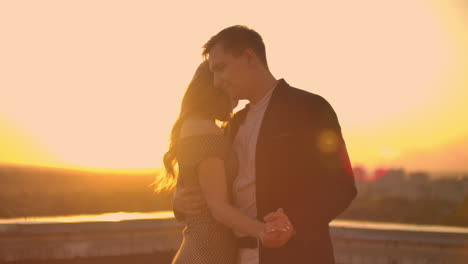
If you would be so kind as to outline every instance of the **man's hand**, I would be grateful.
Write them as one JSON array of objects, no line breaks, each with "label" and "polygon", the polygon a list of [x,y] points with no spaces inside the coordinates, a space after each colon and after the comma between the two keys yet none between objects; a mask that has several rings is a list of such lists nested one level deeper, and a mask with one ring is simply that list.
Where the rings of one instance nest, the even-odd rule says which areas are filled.
[{"label": "man's hand", "polygon": [[289,219],[285,213],[284,215],[283,209],[280,208],[275,212],[270,213],[263,218],[266,222],[266,229],[261,241],[264,246],[268,248],[278,248],[284,246],[291,238],[295,233],[295,231]]},{"label": "man's hand", "polygon": [[206,203],[202,195],[201,191],[199,187],[176,187],[176,189],[173,200],[173,210],[186,216],[192,216],[200,214],[206,207]]}]

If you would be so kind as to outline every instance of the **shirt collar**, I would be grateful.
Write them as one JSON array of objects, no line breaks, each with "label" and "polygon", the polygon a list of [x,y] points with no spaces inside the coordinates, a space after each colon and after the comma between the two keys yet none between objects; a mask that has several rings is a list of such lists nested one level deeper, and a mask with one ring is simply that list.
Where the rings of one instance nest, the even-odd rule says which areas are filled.
[{"label": "shirt collar", "polygon": [[271,99],[272,94],[279,82],[279,80],[275,85],[268,93],[263,96],[263,98],[259,100],[256,104],[250,103],[249,104],[249,111],[256,111],[260,109],[264,106],[268,104],[270,97]]}]

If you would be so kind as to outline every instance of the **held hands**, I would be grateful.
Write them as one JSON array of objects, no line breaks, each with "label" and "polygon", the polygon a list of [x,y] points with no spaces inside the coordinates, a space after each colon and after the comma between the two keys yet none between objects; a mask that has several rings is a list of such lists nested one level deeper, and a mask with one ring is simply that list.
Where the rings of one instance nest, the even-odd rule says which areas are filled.
[{"label": "held hands", "polygon": [[291,238],[295,233],[295,231],[288,217],[284,212],[282,208],[280,208],[276,211],[270,213],[264,217],[265,222],[266,221],[264,230],[260,237],[260,240],[263,245],[268,248],[278,248],[284,246]]},{"label": "held hands", "polygon": [[[278,248],[284,246],[291,238],[295,234],[295,230],[288,217],[284,212],[282,208],[280,208],[276,211],[270,213],[264,217],[265,224],[263,229],[260,233],[259,238],[264,247],[271,248]],[[184,188],[177,187],[173,199],[173,206],[174,210],[186,216],[193,216],[201,214],[207,207],[206,202],[199,187],[182,187]]]}]

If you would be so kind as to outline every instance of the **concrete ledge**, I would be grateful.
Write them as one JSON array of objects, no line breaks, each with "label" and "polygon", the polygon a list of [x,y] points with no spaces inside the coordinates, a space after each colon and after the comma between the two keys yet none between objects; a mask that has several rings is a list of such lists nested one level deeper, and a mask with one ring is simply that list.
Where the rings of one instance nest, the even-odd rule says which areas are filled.
[{"label": "concrete ledge", "polygon": [[1,228],[0,236],[0,261],[13,261],[31,259],[68,259],[80,257],[112,256],[150,253],[176,250],[180,243],[182,226],[173,219],[146,219],[144,220],[128,220],[117,222],[62,223],[54,224],[37,224],[29,225],[19,224]]},{"label": "concrete ledge", "polygon": [[[137,219],[114,222],[103,221],[70,223],[16,223],[0,224],[0,262],[6,261],[68,259],[133,255],[144,254],[153,254],[159,252],[170,252],[176,250],[180,244],[181,238],[182,225],[171,218],[165,219]],[[455,264],[468,263],[468,228],[428,227],[392,224],[370,223],[347,221],[333,221],[330,227],[337,263],[370,263],[374,264],[383,263],[446,263]]]}]

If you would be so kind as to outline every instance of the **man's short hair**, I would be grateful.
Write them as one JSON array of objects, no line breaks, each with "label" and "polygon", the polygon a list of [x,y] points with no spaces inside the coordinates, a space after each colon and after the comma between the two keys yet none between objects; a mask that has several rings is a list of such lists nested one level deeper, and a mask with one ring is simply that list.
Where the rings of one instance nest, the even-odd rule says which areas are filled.
[{"label": "man's short hair", "polygon": [[218,43],[222,43],[225,52],[232,54],[234,56],[239,56],[246,48],[251,48],[265,66],[268,68],[266,56],[265,47],[263,40],[259,33],[243,25],[236,25],[224,29],[215,35],[211,37],[209,41],[203,46],[203,51],[202,55],[206,58],[213,47]]}]

